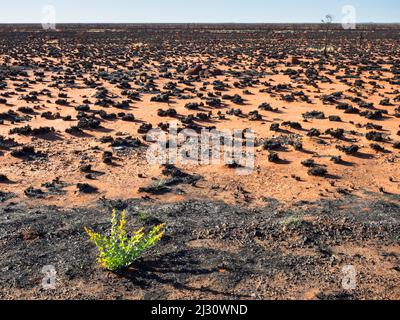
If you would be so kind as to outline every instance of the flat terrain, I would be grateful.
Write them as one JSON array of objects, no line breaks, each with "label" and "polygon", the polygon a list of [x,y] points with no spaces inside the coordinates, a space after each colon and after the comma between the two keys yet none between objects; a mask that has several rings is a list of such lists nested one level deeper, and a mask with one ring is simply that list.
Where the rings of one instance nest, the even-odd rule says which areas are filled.
[{"label": "flat terrain", "polygon": [[[326,200],[313,203],[300,203],[288,209],[280,209],[278,201],[256,209],[241,208],[227,205],[221,202],[187,201],[174,204],[150,204],[146,201],[136,200],[112,202],[103,201],[92,207],[67,210],[59,208],[40,207],[28,208],[17,203],[0,209],[1,254],[0,269],[0,298],[7,299],[264,299],[399,299],[399,233],[399,205],[389,198],[366,201],[351,196],[347,196],[340,200]],[[111,208],[128,209],[129,228],[149,227],[162,221],[168,225],[167,235],[151,253],[138,261],[130,268],[118,274],[113,274],[103,271],[96,263],[96,251],[88,241],[82,228],[87,227],[104,232],[108,231]],[[56,290],[42,290],[41,282],[46,275],[40,272],[45,265],[53,265],[57,271]],[[346,274],[342,273],[342,267],[352,265],[357,271],[356,290],[343,290],[342,281]]]},{"label": "flat terrain", "polygon": [[[364,25],[355,30],[344,30],[333,24],[328,31],[321,25],[62,25],[55,31],[44,31],[34,26],[4,26],[0,27],[0,247],[1,256],[0,298],[120,298],[147,299],[166,298],[331,299],[399,299],[400,126],[400,27],[395,25]],[[173,121],[180,129],[253,130],[256,136],[255,167],[249,175],[238,175],[233,165],[185,165],[178,163],[172,167],[148,164],[145,151],[152,144],[144,138],[149,129],[160,128],[166,132]],[[128,209],[132,226],[152,225],[164,221],[169,228],[162,245],[122,275],[109,275],[95,266],[95,249],[88,242],[83,230],[85,226],[107,230],[111,207]],[[44,292],[40,287],[42,266],[56,264],[60,283],[55,292]],[[341,289],[341,267],[354,264],[359,273],[357,289],[348,293]]]}]

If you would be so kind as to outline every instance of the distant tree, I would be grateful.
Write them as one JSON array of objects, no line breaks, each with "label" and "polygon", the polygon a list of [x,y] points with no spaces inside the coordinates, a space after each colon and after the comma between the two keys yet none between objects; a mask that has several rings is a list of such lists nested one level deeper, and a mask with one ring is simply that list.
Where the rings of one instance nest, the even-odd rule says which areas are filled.
[{"label": "distant tree", "polygon": [[324,19],[321,20],[324,26],[325,31],[324,48],[324,56],[326,57],[328,56],[328,52],[329,38],[331,25],[333,20],[333,16],[329,14],[327,14]]}]

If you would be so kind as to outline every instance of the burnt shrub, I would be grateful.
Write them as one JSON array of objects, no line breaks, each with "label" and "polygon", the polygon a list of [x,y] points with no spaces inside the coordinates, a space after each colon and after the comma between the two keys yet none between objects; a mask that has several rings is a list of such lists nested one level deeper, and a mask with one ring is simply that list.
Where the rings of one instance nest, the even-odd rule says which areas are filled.
[{"label": "burnt shrub", "polygon": [[308,170],[308,174],[311,176],[318,176],[322,177],[327,175],[328,171],[325,167],[320,166],[316,166],[316,167],[311,168]]},{"label": "burnt shrub", "polygon": [[384,137],[383,133],[375,131],[370,131],[372,132],[368,132],[366,135],[367,140],[372,141],[378,142],[382,142],[385,141],[385,137]]},{"label": "burnt shrub", "polygon": [[337,149],[349,155],[353,155],[357,153],[359,151],[360,147],[356,145],[352,145],[350,146],[336,146]]}]

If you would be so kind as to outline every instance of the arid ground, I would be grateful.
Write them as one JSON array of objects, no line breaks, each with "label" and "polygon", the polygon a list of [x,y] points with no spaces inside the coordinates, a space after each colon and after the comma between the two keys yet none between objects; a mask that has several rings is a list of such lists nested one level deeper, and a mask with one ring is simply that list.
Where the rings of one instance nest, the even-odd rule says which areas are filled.
[{"label": "arid ground", "polygon": [[[400,299],[400,25],[363,25],[354,30],[345,30],[333,24],[328,31],[321,25],[60,25],[56,31],[44,31],[33,25],[1,25],[0,31],[0,298],[9,299]],[[166,132],[173,121],[180,129],[253,130],[256,137],[254,170],[249,175],[237,175],[238,164],[186,165],[163,166],[147,163],[146,150],[152,144],[144,138],[151,129],[160,128]],[[88,241],[84,227],[107,231],[112,208],[127,209],[130,227],[137,227],[166,223],[167,233],[161,243],[123,273],[111,275],[96,265],[96,250]],[[57,270],[57,289],[49,291],[43,290],[41,268],[53,264]],[[357,269],[356,290],[344,290],[342,268],[349,265]]]}]

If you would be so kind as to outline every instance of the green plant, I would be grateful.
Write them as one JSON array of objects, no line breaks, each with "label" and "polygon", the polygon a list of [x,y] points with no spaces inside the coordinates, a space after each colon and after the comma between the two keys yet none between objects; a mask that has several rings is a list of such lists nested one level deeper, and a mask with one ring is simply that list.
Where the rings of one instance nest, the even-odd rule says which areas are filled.
[{"label": "green plant", "polygon": [[86,233],[88,234],[91,241],[95,244],[99,251],[99,256],[98,261],[101,266],[111,271],[116,271],[129,266],[147,250],[155,246],[158,241],[160,241],[164,234],[163,229],[165,225],[162,224],[155,227],[146,235],[143,228],[137,231],[130,237],[128,237],[126,229],[126,211],[123,211],[120,217],[120,219],[115,210],[113,210],[111,224],[111,231],[109,236],[103,236],[90,230],[85,228]]},{"label": "green plant", "polygon": [[138,214],[138,219],[143,222],[148,222],[151,218],[151,217],[148,213],[144,211],[140,211]]},{"label": "green plant", "polygon": [[164,179],[160,179],[162,180],[158,180],[151,185],[150,187],[155,193],[160,192],[161,192],[167,188],[168,186],[168,180]]},{"label": "green plant", "polygon": [[300,215],[293,215],[286,218],[281,221],[281,224],[285,226],[298,226],[304,221],[304,217]]}]

